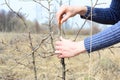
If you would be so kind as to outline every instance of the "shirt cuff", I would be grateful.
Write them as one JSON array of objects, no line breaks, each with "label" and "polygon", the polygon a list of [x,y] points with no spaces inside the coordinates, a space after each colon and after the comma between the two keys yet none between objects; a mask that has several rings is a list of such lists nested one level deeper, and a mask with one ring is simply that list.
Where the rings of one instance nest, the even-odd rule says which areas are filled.
[{"label": "shirt cuff", "polygon": [[85,18],[90,17],[91,9],[91,7],[87,6],[85,7],[87,7],[87,11],[85,15],[83,15],[85,16],[81,15],[81,18],[87,19]]}]

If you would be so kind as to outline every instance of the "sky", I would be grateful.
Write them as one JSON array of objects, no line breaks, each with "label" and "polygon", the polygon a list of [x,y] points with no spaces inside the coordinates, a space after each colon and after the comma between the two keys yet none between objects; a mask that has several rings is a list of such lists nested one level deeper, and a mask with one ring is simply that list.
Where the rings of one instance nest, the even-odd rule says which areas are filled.
[{"label": "sky", "polygon": [[[20,8],[23,8],[19,11],[22,12],[24,14],[26,14],[27,18],[31,20],[35,19],[36,17],[36,10],[35,3],[34,2],[26,1],[27,2],[16,0],[8,0],[9,4],[14,11],[18,12]],[[0,10],[3,9],[6,11],[10,10],[9,9],[5,4],[4,6],[4,0],[0,0],[1,5],[0,6]]]},{"label": "sky", "polygon": [[[13,10],[17,11],[16,12],[20,10],[18,9],[23,8],[19,11],[21,12],[24,14],[26,14],[26,18],[33,21],[36,20],[37,20],[41,23],[47,22],[46,21],[48,16],[45,15],[47,15],[46,11],[47,12],[45,9],[40,7],[40,5],[30,0],[6,0],[10,3],[9,4]],[[90,2],[92,0],[69,0],[71,1],[70,5],[77,6],[81,6],[86,5],[90,6],[91,5]],[[98,3],[104,3],[106,4],[102,4],[95,7],[103,7],[101,8],[109,7],[111,0],[99,0]],[[9,9],[5,4],[4,6],[4,0],[0,0],[0,10],[3,9],[6,11],[10,10]],[[80,19],[78,15],[77,15],[74,17],[70,19],[73,20],[77,22],[82,22],[84,21]],[[66,5],[68,5],[68,0],[63,0],[63,4]],[[47,3],[44,1],[42,1],[42,5],[43,4],[47,7],[48,7]],[[53,2],[53,3],[52,2],[53,8],[53,10],[56,6],[53,5],[54,4],[57,4]],[[93,0],[94,3],[96,0]]]}]

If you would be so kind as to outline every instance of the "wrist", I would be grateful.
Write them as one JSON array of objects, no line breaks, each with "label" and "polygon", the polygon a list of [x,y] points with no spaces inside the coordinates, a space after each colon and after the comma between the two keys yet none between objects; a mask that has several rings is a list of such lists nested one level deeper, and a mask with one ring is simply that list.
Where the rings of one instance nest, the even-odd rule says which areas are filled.
[{"label": "wrist", "polygon": [[79,15],[84,16],[87,12],[87,7],[85,6],[81,6],[83,7],[80,7],[78,14],[81,14]]},{"label": "wrist", "polygon": [[81,42],[77,42],[77,45],[79,54],[82,53],[86,52],[86,47],[85,49],[84,41],[79,41]]}]

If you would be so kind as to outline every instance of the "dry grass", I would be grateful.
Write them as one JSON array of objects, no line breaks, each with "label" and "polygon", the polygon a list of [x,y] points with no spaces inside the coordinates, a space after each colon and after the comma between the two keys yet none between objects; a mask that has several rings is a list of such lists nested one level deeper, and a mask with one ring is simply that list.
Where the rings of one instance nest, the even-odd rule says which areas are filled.
[{"label": "dry grass", "polygon": [[[29,41],[28,34],[24,34],[6,33],[0,33],[0,80],[34,80],[34,75],[32,61],[31,51]],[[108,48],[100,51],[101,56],[98,55],[98,52],[93,52],[91,55],[91,60],[89,58],[87,54],[82,54],[78,56],[68,59],[66,59],[67,76],[67,80],[119,80],[120,76],[120,56],[119,52],[120,50],[119,48],[116,48],[111,50],[115,53],[113,55]],[[37,68],[37,72],[38,80],[61,80],[61,69],[60,60],[55,56],[53,56],[45,57],[51,54],[50,52],[52,51],[50,45],[49,38],[47,41],[43,43],[43,44],[39,50],[35,52]],[[44,35],[32,34],[33,45],[35,46],[40,42],[43,37],[45,37]],[[72,39],[73,39],[74,36],[67,36]],[[83,37],[80,37],[80,39],[83,39]],[[90,73],[89,75],[89,71],[90,69]],[[89,66],[90,64],[90,68]],[[90,78],[89,76],[90,74]]]}]

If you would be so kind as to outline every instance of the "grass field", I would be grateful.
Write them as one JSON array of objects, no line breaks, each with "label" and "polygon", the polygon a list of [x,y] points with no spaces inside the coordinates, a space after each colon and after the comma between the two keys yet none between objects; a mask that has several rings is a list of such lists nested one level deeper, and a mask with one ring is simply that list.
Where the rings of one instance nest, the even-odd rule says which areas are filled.
[{"label": "grass field", "polygon": [[[32,53],[31,47],[30,45],[29,34],[25,33],[27,34],[20,33],[22,34],[10,33],[0,33],[0,80],[34,80],[34,75]],[[90,59],[87,53],[71,58],[65,60],[66,66],[66,80],[120,80],[120,48],[113,48],[109,49],[108,48],[95,52],[91,53],[91,57]],[[52,53],[53,52],[50,41],[50,38],[47,39],[47,40],[43,42],[39,49],[36,51],[35,52],[35,59],[37,71],[37,76],[38,80],[62,80],[61,77],[62,71],[60,61],[61,60],[57,58],[56,55],[50,56]],[[32,41],[34,49],[41,41],[46,35],[36,34],[31,34]],[[73,39],[75,36],[70,35],[66,37]],[[84,36],[79,36],[79,40],[84,38]],[[119,46],[120,44],[116,44],[118,45],[113,45],[115,46]],[[58,38],[54,38],[54,42],[56,39]]]}]

